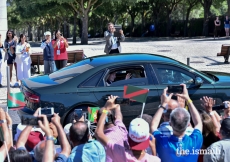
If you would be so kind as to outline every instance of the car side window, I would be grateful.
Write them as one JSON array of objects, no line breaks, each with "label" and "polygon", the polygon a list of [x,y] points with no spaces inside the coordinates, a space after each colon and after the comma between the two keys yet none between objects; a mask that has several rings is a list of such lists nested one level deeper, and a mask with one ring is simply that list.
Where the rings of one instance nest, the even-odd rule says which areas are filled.
[{"label": "car side window", "polygon": [[147,79],[145,71],[143,66],[137,66],[133,67],[129,67],[116,69],[110,69],[109,73],[106,75],[104,79],[106,87],[107,86],[121,86],[129,84],[134,85],[138,84],[139,85],[144,85],[148,84],[148,79]]},{"label": "car side window", "polygon": [[184,84],[190,83],[190,84],[194,83],[194,79],[186,74],[180,71],[174,69],[166,68],[157,68],[158,78],[159,83],[162,84],[177,84],[186,83]]},{"label": "car side window", "polygon": [[91,87],[96,87],[104,72],[105,71],[100,71],[102,72],[97,73],[91,77],[89,78],[79,86],[82,88],[86,87],[84,88]]}]

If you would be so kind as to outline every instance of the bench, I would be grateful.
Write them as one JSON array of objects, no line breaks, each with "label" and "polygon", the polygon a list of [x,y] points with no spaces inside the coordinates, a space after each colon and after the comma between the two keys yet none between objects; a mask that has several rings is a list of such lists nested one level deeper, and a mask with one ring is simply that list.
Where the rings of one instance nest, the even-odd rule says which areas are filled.
[{"label": "bench", "polygon": [[230,52],[229,50],[230,44],[223,44],[221,48],[221,52],[216,54],[218,55],[216,56],[225,56],[229,53],[227,52]]},{"label": "bench", "polygon": [[[74,63],[80,61],[85,58],[84,51],[82,50],[75,50],[73,51],[67,51],[68,57],[68,63]],[[32,62],[31,66],[35,66],[36,65],[38,69],[38,73],[40,73],[40,69],[39,65],[44,65],[43,58],[43,53],[41,52],[37,53],[33,53],[30,55]]]}]

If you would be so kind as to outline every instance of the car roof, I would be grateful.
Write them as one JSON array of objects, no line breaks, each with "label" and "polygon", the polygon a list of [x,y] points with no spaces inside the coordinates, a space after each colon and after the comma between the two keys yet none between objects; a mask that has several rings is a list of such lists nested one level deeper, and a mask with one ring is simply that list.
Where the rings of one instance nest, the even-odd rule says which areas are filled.
[{"label": "car roof", "polygon": [[150,62],[148,61],[155,62],[173,63],[180,63],[177,61],[167,57],[154,54],[142,53],[122,53],[120,54],[115,54],[103,55],[91,57],[85,59],[84,62],[91,65],[95,67],[107,64],[119,63],[130,62],[134,62],[132,61],[139,62]]}]

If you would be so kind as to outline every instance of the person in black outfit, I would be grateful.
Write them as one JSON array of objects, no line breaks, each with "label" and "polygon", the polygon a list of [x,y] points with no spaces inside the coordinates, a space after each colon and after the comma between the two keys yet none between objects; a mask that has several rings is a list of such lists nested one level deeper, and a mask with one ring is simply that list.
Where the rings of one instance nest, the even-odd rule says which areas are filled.
[{"label": "person in black outfit", "polygon": [[222,21],[220,21],[218,16],[217,15],[216,20],[214,20],[215,27],[214,34],[214,40],[217,35],[219,39],[221,28],[220,29],[221,22]]}]

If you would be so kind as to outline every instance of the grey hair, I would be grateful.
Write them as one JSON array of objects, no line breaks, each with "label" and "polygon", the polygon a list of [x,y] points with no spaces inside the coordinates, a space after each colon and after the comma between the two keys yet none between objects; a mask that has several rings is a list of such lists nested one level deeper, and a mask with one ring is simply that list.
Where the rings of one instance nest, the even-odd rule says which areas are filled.
[{"label": "grey hair", "polygon": [[[43,157],[45,150],[46,146],[43,148],[40,147],[41,143],[46,141],[41,141],[35,146],[34,151],[34,157],[36,161],[41,162],[42,162]],[[54,147],[54,156],[56,154],[56,150]]]},{"label": "grey hair", "polygon": [[188,111],[186,109],[182,108],[177,108],[173,110],[170,115],[170,122],[173,129],[173,131],[180,133],[186,132],[185,131],[190,122],[190,115]]},{"label": "grey hair", "polygon": [[44,156],[45,147],[43,148],[40,147],[40,144],[44,141],[41,141],[35,146],[34,151],[34,157],[36,161],[41,162],[42,162],[43,154]]}]

